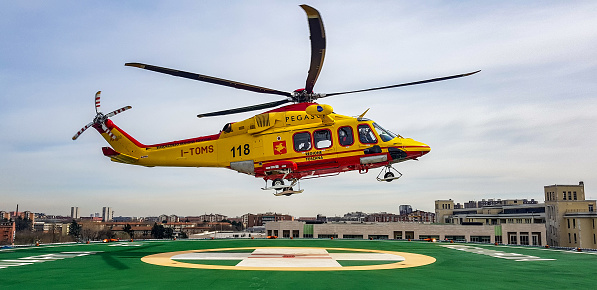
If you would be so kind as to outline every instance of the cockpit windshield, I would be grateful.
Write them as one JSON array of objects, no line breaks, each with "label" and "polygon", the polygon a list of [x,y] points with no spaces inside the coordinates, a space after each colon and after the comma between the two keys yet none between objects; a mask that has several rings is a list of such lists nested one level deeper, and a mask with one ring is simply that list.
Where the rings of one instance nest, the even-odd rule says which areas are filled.
[{"label": "cockpit windshield", "polygon": [[383,142],[387,142],[399,136],[395,134],[390,131],[386,130],[376,123],[373,123],[373,126],[377,133],[379,135]]}]

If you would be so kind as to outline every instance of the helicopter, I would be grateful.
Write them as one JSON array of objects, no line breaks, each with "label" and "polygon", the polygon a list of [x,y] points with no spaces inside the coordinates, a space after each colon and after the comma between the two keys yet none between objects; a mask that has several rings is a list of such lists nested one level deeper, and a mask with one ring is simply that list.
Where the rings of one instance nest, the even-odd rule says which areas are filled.
[{"label": "helicopter", "polygon": [[132,108],[127,106],[106,114],[101,112],[100,91],[95,94],[96,117],[71,138],[75,141],[84,131],[91,127],[95,128],[111,146],[102,148],[103,154],[115,162],[149,167],[160,166],[195,167],[222,167],[263,179],[266,183],[262,190],[273,190],[275,196],[288,196],[304,192],[299,185],[300,180],[337,175],[343,172],[358,171],[363,174],[374,168],[382,168],[376,179],[381,182],[390,182],[403,176],[392,166],[397,163],[415,160],[431,151],[427,144],[391,132],[372,120],[365,118],[368,109],[359,116],[353,117],[337,114],[330,105],[317,103],[318,99],[334,96],[422,84],[470,76],[480,71],[387,86],[333,93],[315,93],[313,89],[323,65],[326,49],[326,37],[321,15],[316,9],[307,5],[300,5],[307,15],[310,34],[311,58],[305,87],[291,92],[277,90],[220,78],[141,63],[125,63],[128,66],[184,78],[265,94],[283,96],[281,100],[249,106],[199,114],[199,118],[227,115],[258,110],[271,109],[242,121],[227,123],[219,133],[211,135],[151,145],[142,144],[115,124],[110,118]]}]

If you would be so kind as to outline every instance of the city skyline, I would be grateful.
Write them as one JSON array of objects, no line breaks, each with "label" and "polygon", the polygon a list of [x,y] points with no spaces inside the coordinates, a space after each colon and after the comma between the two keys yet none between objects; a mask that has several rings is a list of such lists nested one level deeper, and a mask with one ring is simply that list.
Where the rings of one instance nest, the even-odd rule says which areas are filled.
[{"label": "city skyline", "polygon": [[157,1],[130,3],[8,2],[0,4],[2,41],[0,59],[0,133],[3,137],[0,147],[5,157],[0,165],[0,208],[11,211],[16,205],[67,215],[72,205],[80,208],[82,217],[107,206],[133,217],[157,212],[185,215],[209,211],[241,216],[247,207],[259,212],[300,213],[304,216],[339,214],[358,210],[369,212],[397,212],[400,203],[430,212],[436,199],[525,198],[543,200],[543,185],[585,182],[587,199],[597,199],[597,152],[592,149],[597,141],[597,85],[593,79],[597,72],[597,35],[589,28],[597,26],[597,3],[589,1],[557,3],[505,1],[495,3],[439,1],[429,2],[394,1],[373,3],[357,1],[314,1],[307,3],[320,11],[327,35],[326,60],[314,91],[328,92],[367,88],[481,70],[478,74],[461,79],[383,91],[332,97],[321,100],[339,114],[357,116],[370,107],[367,116],[387,129],[430,145],[432,151],[417,162],[407,162],[396,166],[405,176],[391,183],[376,182],[377,169],[363,175],[353,172],[300,182],[303,193],[289,197],[276,197],[261,188],[265,181],[224,169],[198,168],[144,168],[109,162],[100,149],[108,144],[92,129],[73,142],[70,137],[94,117],[93,95],[102,89],[102,108],[107,112],[130,104],[134,108],[114,118],[114,122],[143,143],[152,144],[218,133],[224,124],[253,116],[249,113],[223,117],[196,119],[199,113],[274,101],[271,97],[124,67],[125,62],[144,62],[289,91],[303,87],[310,58],[308,22],[298,3],[262,2],[181,2],[174,5]]},{"label": "city skyline", "polygon": [[[29,212],[37,214],[42,214],[52,216],[72,217],[75,212],[78,217],[75,219],[82,218],[92,217],[104,219],[104,212],[107,208],[112,211],[111,219],[115,218],[132,217],[153,217],[165,215],[174,215],[180,217],[186,217],[208,215],[221,215],[230,218],[237,218],[247,214],[261,214],[254,211],[247,211],[241,214],[235,215],[230,215],[220,212],[212,212],[208,211],[201,213],[197,213],[190,215],[184,215],[173,213],[165,213],[163,212],[158,214],[154,213],[150,215],[141,216],[125,215],[114,215],[114,210],[110,207],[102,207],[102,212],[93,212],[81,215],[78,206],[70,206],[70,215],[65,215],[43,212],[27,209],[18,211],[20,212]],[[407,214],[416,211],[422,211],[422,209],[414,208],[410,205],[402,204],[398,206],[396,211],[375,211],[369,212],[358,210],[347,212],[340,214],[335,214],[329,215],[323,212],[316,215],[311,216],[273,211],[261,213],[271,213],[291,215],[296,218],[305,217],[313,217],[321,215],[329,217],[339,217],[337,216],[358,213],[371,214],[384,213],[388,213],[400,215]],[[454,200],[455,203],[462,208],[471,207],[477,207],[477,204],[484,205],[496,203],[497,204],[502,204],[499,202],[507,200],[489,198],[491,199],[468,200],[467,202]],[[512,199],[526,202],[536,204],[540,202],[533,199],[522,198]],[[13,212],[11,211],[0,208],[0,212]],[[405,213],[401,210],[406,208]]]}]

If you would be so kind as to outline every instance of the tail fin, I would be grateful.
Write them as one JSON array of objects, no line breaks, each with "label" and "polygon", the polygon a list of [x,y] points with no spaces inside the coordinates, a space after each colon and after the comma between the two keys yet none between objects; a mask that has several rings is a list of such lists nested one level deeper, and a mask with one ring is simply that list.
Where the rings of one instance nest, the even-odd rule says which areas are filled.
[{"label": "tail fin", "polygon": [[[137,162],[144,153],[145,149],[147,146],[139,142],[117,126],[109,119],[104,122],[111,133],[102,132],[101,128],[97,127],[96,128],[102,135],[107,142],[111,145],[111,148],[107,147],[102,148],[105,156],[110,157],[113,161],[131,164],[137,163]],[[116,138],[112,138],[113,135]]]}]

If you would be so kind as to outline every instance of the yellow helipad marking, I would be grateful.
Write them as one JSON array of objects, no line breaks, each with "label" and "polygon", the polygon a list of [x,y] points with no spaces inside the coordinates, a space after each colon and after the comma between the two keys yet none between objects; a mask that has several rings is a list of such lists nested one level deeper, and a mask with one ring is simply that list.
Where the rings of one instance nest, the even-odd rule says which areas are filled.
[{"label": "yellow helipad marking", "polygon": [[[163,266],[174,267],[202,269],[235,270],[250,270],[273,271],[336,271],[359,270],[375,270],[405,268],[416,267],[430,264],[436,262],[435,258],[425,255],[410,253],[376,250],[364,249],[344,248],[286,247],[241,247],[237,248],[222,248],[159,253],[143,257],[141,260],[146,263]],[[293,249],[299,251],[303,249],[313,249],[334,250],[373,253],[379,253],[399,256],[404,258],[404,261],[378,265],[372,265],[337,267],[257,267],[237,266],[217,265],[197,264],[181,262],[170,259],[177,255],[193,253],[200,253],[239,250],[252,250],[262,249]]]}]

